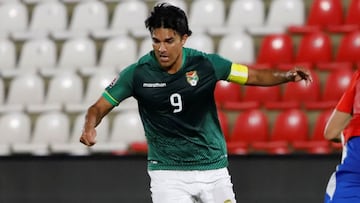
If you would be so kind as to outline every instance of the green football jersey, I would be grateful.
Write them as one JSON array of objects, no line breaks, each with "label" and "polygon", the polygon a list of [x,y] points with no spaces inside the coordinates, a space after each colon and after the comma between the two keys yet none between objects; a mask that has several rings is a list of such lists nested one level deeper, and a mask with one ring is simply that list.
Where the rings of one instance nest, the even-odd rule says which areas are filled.
[{"label": "green football jersey", "polygon": [[131,65],[122,71],[119,75],[105,90],[102,96],[115,106],[125,99],[131,96],[137,99],[140,114],[148,144],[148,170],[208,170],[226,167],[228,163],[226,145],[218,119],[214,96],[215,86],[218,80],[225,80],[229,75],[232,63],[216,54],[208,54],[187,48],[183,48],[183,63],[181,68],[176,74],[170,74],[160,67],[155,57],[153,51],[139,59],[137,63]]}]

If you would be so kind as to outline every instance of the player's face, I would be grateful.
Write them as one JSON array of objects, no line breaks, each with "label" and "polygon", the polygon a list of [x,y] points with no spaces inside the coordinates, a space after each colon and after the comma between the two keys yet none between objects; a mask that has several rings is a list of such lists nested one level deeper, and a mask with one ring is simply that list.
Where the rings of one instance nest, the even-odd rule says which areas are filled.
[{"label": "player's face", "polygon": [[162,68],[166,69],[169,73],[173,73],[177,72],[180,68],[182,64],[182,48],[187,39],[187,35],[181,36],[173,30],[166,28],[158,28],[153,30],[152,34],[153,48],[155,55],[158,61]]}]

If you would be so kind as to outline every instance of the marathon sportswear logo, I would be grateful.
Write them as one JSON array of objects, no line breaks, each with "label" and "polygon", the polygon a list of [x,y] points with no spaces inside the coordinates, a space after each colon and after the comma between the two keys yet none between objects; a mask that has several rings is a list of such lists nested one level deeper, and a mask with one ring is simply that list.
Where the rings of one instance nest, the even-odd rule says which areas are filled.
[{"label": "marathon sportswear logo", "polygon": [[150,88],[151,88],[166,87],[166,83],[143,83],[143,87]]},{"label": "marathon sportswear logo", "polygon": [[191,71],[186,73],[187,82],[192,86],[196,86],[199,80],[199,78],[197,74],[197,71]]},{"label": "marathon sportswear logo", "polygon": [[116,83],[119,78],[119,76],[116,76],[111,82],[109,85],[110,88],[112,88]]}]

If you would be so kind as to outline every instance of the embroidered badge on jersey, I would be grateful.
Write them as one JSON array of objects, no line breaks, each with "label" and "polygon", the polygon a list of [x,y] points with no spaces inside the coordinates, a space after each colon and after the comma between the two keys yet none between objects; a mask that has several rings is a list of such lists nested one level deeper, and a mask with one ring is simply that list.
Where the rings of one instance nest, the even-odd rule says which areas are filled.
[{"label": "embroidered badge on jersey", "polygon": [[191,72],[186,72],[186,74],[187,82],[192,86],[196,86],[199,80],[199,78],[197,74],[197,71],[189,71]]}]

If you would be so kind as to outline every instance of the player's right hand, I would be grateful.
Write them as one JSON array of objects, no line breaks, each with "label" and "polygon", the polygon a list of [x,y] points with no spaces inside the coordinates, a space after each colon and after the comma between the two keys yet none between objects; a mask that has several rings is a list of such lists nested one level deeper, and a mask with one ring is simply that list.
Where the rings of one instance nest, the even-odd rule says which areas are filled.
[{"label": "player's right hand", "polygon": [[87,146],[92,146],[96,143],[95,139],[96,135],[96,131],[93,127],[93,129],[87,130],[83,130],[82,134],[80,138],[80,142]]}]

